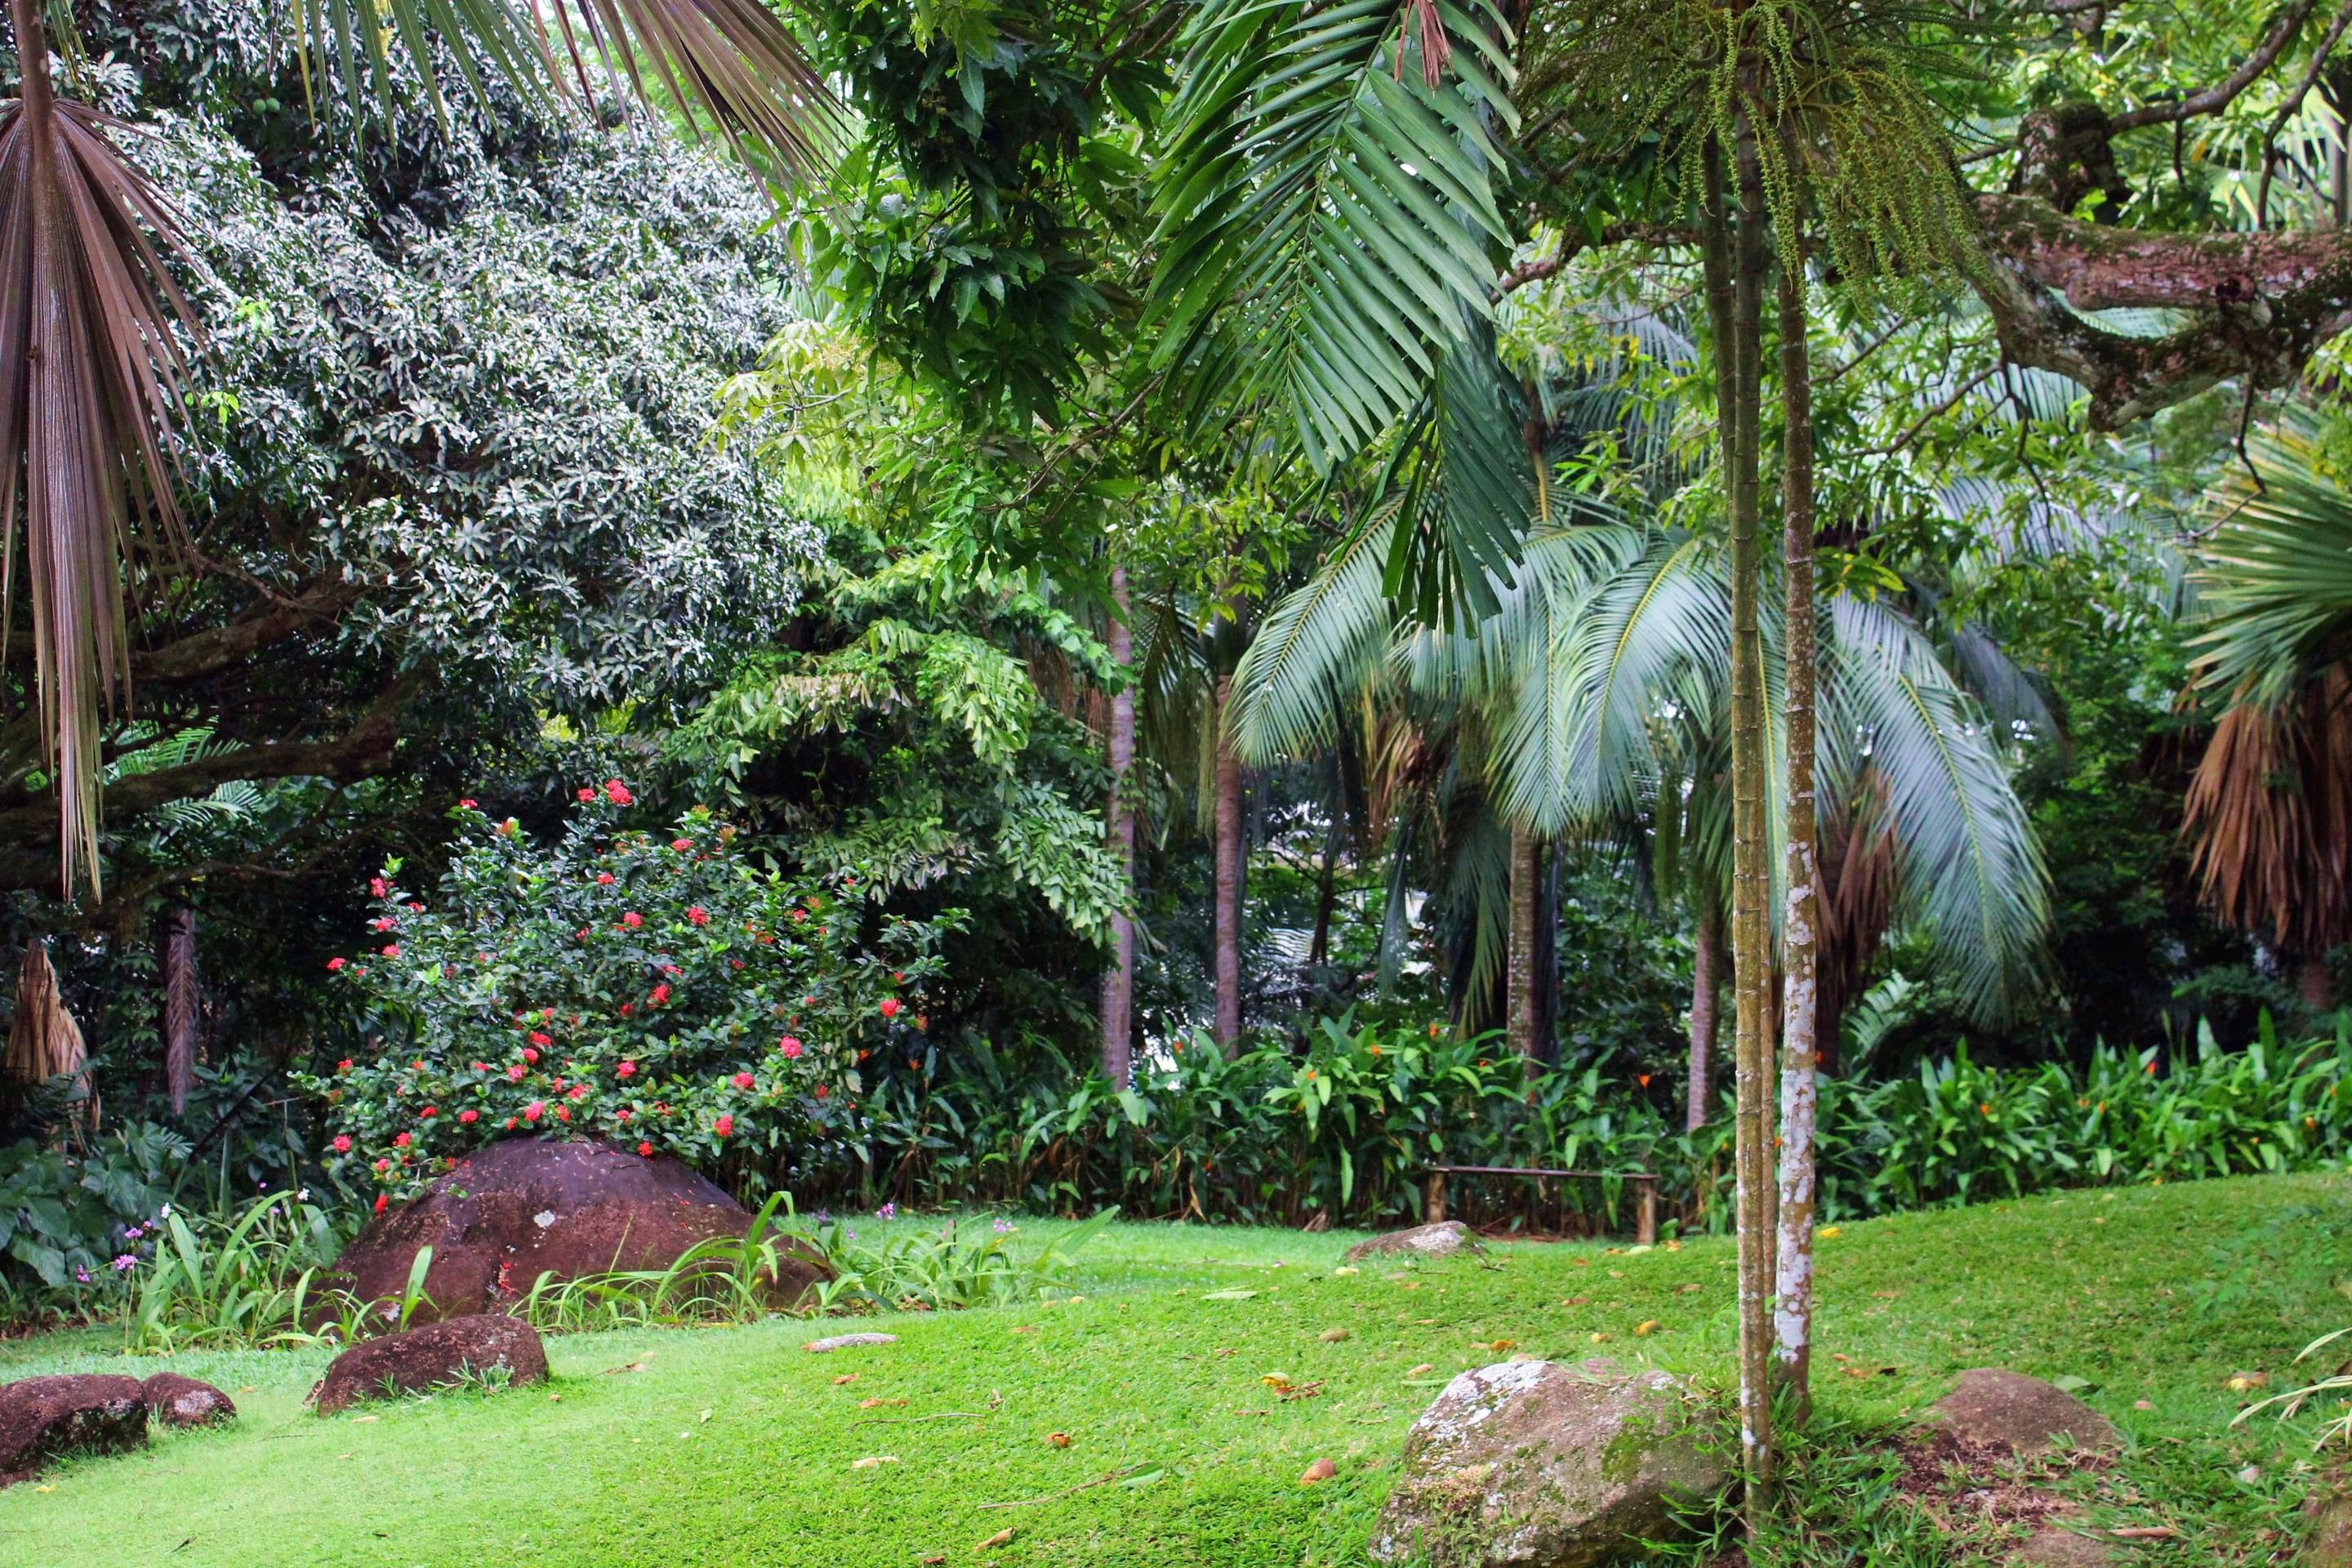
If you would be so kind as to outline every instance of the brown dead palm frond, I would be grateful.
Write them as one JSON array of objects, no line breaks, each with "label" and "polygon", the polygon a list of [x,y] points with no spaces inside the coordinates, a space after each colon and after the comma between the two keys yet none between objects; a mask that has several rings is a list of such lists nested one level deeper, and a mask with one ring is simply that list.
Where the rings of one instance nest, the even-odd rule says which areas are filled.
[{"label": "brown dead palm frond", "polygon": [[[54,96],[44,70],[26,73],[18,100],[0,107],[0,525],[6,538],[0,598],[13,608],[16,547],[22,540],[32,611],[39,724],[61,806],[61,879],[70,893],[79,872],[98,889],[97,832],[101,766],[99,716],[127,691],[129,653],[121,592],[122,556],[133,542],[168,543],[179,535],[172,486],[171,437],[183,416],[186,364],[172,322],[194,334],[195,320],[163,260],[188,251],[173,205],[109,137],[131,132],[112,118]],[[40,0],[11,0],[12,17],[31,59],[43,60]]]},{"label": "brown dead palm frond", "polygon": [[2352,673],[2338,663],[2306,681],[2298,695],[2275,706],[2246,700],[2225,710],[2189,784],[2183,827],[2204,896],[2218,916],[2243,929],[2264,934],[2287,954],[2308,959],[2352,940]]},{"label": "brown dead palm frond", "polygon": [[22,961],[14,1014],[5,1058],[0,1067],[7,1078],[32,1088],[63,1079],[72,1080],[71,1099],[82,1101],[80,1109],[93,1128],[97,1123],[97,1107],[89,1087],[86,1049],[80,1031],[59,996],[55,972],[40,942],[28,944]]}]

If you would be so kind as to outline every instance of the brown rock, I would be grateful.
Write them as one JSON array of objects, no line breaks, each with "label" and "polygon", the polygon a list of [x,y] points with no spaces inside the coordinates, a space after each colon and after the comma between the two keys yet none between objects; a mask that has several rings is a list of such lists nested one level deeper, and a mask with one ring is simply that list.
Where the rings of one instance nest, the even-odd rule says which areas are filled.
[{"label": "brown rock", "polygon": [[2003,1445],[2021,1458],[2047,1449],[2063,1434],[2080,1449],[2110,1449],[2119,1445],[2116,1432],[2105,1417],[2072,1395],[2042,1380],[2000,1368],[1979,1368],[1962,1372],[1952,1392],[1932,1406],[1928,1417],[1957,1436],[1972,1440]]},{"label": "brown rock", "polygon": [[520,1320],[495,1313],[445,1319],[424,1327],[364,1342],[339,1354],[310,1395],[320,1415],[334,1414],[359,1401],[450,1386],[469,1375],[479,1377],[503,1368],[514,1386],[545,1382],[549,1371],[538,1331]]},{"label": "brown rock", "polygon": [[138,1379],[107,1373],[34,1377],[0,1386],[0,1486],[25,1479],[50,1460],[70,1453],[121,1451],[145,1442],[148,1409]]},{"label": "brown rock", "polygon": [[1461,1221],[1444,1221],[1381,1235],[1349,1247],[1343,1260],[1352,1264],[1372,1257],[1415,1257],[1442,1259],[1465,1250],[1477,1254],[1486,1248]]},{"label": "brown rock", "polygon": [[236,1418],[236,1411],[229,1396],[208,1384],[177,1373],[165,1372],[148,1378],[142,1385],[142,1397],[148,1408],[157,1418],[174,1427],[192,1427]]},{"label": "brown rock", "polygon": [[[479,1150],[436,1180],[421,1196],[373,1220],[349,1246],[322,1284],[349,1289],[392,1318],[403,1299],[419,1247],[433,1248],[423,1289],[430,1300],[410,1317],[411,1323],[497,1311],[529,1291],[543,1273],[562,1280],[614,1270],[666,1269],[691,1248],[713,1237],[743,1236],[754,1217],[722,1191],[685,1165],[666,1156],[648,1159],[604,1142],[514,1138]],[[787,1238],[778,1238],[780,1268],[769,1297],[777,1307],[795,1306],[810,1285],[831,1275],[820,1258]]]}]

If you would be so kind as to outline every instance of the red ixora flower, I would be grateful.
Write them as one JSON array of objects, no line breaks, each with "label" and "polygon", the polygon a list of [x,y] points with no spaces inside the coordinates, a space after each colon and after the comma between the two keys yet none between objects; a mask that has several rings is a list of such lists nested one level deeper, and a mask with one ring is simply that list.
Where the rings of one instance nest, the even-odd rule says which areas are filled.
[{"label": "red ixora flower", "polygon": [[525,1062],[530,1064],[536,1065],[540,1058],[540,1054],[537,1049],[527,1046],[522,1052]]},{"label": "red ixora flower", "polygon": [[518,1125],[518,1119],[510,1116],[505,1119],[504,1125],[505,1129],[510,1131],[515,1130]]},{"label": "red ixora flower", "polygon": [[826,1098],[828,1091],[827,1086],[819,1083],[814,1089],[814,1097],[821,1100]]},{"label": "red ixora flower", "polygon": [[420,1119],[430,1119],[437,1116],[437,1108],[433,1105],[426,1105],[420,1110]]},{"label": "red ixora flower", "polygon": [[543,1116],[546,1109],[543,1101],[534,1100],[526,1106],[523,1112],[524,1120],[535,1122]]},{"label": "red ixora flower", "polygon": [[654,1153],[654,1146],[648,1142],[641,1142],[637,1146],[637,1152],[641,1157],[651,1158]]},{"label": "red ixora flower", "polygon": [[738,1089],[749,1090],[753,1087],[755,1080],[753,1075],[747,1070],[733,1075],[731,1081]]},{"label": "red ixora flower", "polygon": [[896,998],[886,998],[878,1005],[881,1015],[886,1018],[895,1018],[902,1009],[902,1004]]},{"label": "red ixora flower", "polygon": [[339,1061],[337,1068],[338,1073],[346,1073],[353,1069],[353,1061],[350,1058],[343,1058]]},{"label": "red ixora flower", "polygon": [[388,883],[383,877],[376,877],[370,879],[369,889],[371,896],[379,900],[387,898],[389,893]]},{"label": "red ixora flower", "polygon": [[626,1017],[633,1016],[635,1009],[635,1004],[625,1003],[620,1005],[618,1012],[620,1016]]},{"label": "red ixora flower", "polygon": [[721,1114],[716,1118],[713,1125],[715,1133],[721,1138],[730,1136],[733,1130],[733,1120],[730,1115]]},{"label": "red ixora flower", "polygon": [[569,1092],[569,1096],[572,1100],[577,1101],[584,1099],[590,1091],[589,1087],[585,1084],[577,1084]]},{"label": "red ixora flower", "polygon": [[680,837],[672,841],[671,847],[675,851],[682,853],[688,852],[694,847],[691,839],[684,837]]},{"label": "red ixora flower", "polygon": [[600,871],[597,876],[596,880],[599,886],[612,885],[615,879],[614,874],[608,871]]},{"label": "red ixora flower", "polygon": [[484,1073],[489,1070],[487,1063],[478,1061],[471,1063],[471,1070],[477,1073]]},{"label": "red ixora flower", "polygon": [[425,908],[421,901],[413,900],[408,903],[407,907],[411,912],[423,912]]},{"label": "red ixora flower", "polygon": [[571,1109],[567,1106],[558,1107],[556,1112],[557,1118],[561,1121],[568,1123],[571,1119]]},{"label": "red ixora flower", "polygon": [[612,778],[604,784],[604,792],[608,801],[616,805],[627,805],[633,803],[633,796],[619,778]]},{"label": "red ixora flower", "polygon": [[373,1163],[373,1169],[379,1173],[386,1173],[391,1169],[391,1163],[389,1159],[380,1158]]},{"label": "red ixora flower", "polygon": [[709,919],[709,912],[703,907],[698,905],[688,908],[687,914],[689,922],[697,926],[708,925]]},{"label": "red ixora flower", "polygon": [[382,950],[382,955],[388,959],[395,959],[399,957],[401,951],[398,944],[386,944]]},{"label": "red ixora flower", "polygon": [[407,1148],[412,1143],[412,1137],[410,1133],[404,1131],[394,1136],[393,1141],[394,1148]]},{"label": "red ixora flower", "polygon": [[626,928],[636,929],[643,925],[643,917],[635,910],[624,911],[621,923]]},{"label": "red ixora flower", "polygon": [[339,972],[346,966],[347,960],[343,957],[339,955],[331,957],[327,961],[326,967],[330,972]]},{"label": "red ixora flower", "polygon": [[615,1112],[615,1121],[621,1124],[625,1124],[631,1118],[631,1111],[625,1108]]},{"label": "red ixora flower", "polygon": [[510,1081],[520,1083],[527,1075],[527,1068],[521,1064],[513,1064],[507,1070],[507,1075]]},{"label": "red ixora flower", "polygon": [[654,1005],[667,1004],[670,997],[670,987],[666,983],[656,985],[650,994],[648,1000]]},{"label": "red ixora flower", "polygon": [[551,1046],[551,1037],[541,1031],[532,1031],[528,1034],[527,1038],[531,1046],[542,1047]]},{"label": "red ixora flower", "polygon": [[388,1205],[388,1194],[379,1194],[373,1206],[373,1212],[380,1215],[386,1211]]},{"label": "red ixora flower", "polygon": [[352,1147],[352,1140],[346,1135],[337,1135],[332,1142],[332,1148],[336,1153],[348,1153]]},{"label": "red ixora flower", "polygon": [[379,932],[387,932],[394,929],[396,923],[391,917],[381,917],[371,922],[373,929]]},{"label": "red ixora flower", "polygon": [[634,1060],[625,1059],[618,1064],[615,1070],[618,1078],[625,1079],[634,1076],[637,1069]]},{"label": "red ixora flower", "polygon": [[477,809],[477,801],[471,798],[461,798],[457,803],[459,809]]},{"label": "red ixora flower", "polygon": [[803,1042],[795,1037],[786,1036],[780,1039],[779,1050],[787,1059],[796,1059],[803,1054]]},{"label": "red ixora flower", "polygon": [[595,790],[583,786],[577,791],[577,797],[580,802],[584,803],[592,802],[595,797]]},{"label": "red ixora flower", "polygon": [[475,1122],[478,1118],[478,1111],[469,1108],[460,1111],[458,1118],[459,1123],[469,1125]]}]

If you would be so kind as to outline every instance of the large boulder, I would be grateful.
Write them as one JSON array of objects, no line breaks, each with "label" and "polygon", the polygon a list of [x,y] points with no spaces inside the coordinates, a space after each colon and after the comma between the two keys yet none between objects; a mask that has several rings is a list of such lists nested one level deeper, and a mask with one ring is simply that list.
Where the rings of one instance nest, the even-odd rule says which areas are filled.
[{"label": "large boulder", "polygon": [[105,1373],[35,1377],[0,1386],[0,1486],[25,1479],[48,1461],[72,1453],[120,1451],[142,1444],[147,1435],[148,1408],[139,1379]]},{"label": "large boulder", "polygon": [[362,1400],[459,1386],[468,1380],[489,1380],[502,1375],[508,1387],[545,1382],[549,1372],[539,1331],[520,1320],[497,1313],[446,1319],[416,1329],[364,1342],[339,1353],[310,1396],[320,1415],[332,1415]]},{"label": "large boulder", "polygon": [[2078,1449],[2103,1450],[2118,1447],[2118,1435],[2107,1420],[2074,1396],[2044,1381],[2001,1368],[1979,1368],[1962,1372],[1952,1392],[1931,1406],[1928,1418],[1959,1437],[2003,1446],[2021,1458],[2051,1448],[2063,1436]]},{"label": "large boulder", "polygon": [[1675,1531],[1677,1511],[1704,1506],[1729,1482],[1736,1458],[1736,1440],[1685,1384],[1662,1370],[1631,1372],[1603,1360],[1571,1365],[1528,1360],[1481,1367],[1457,1375],[1410,1430],[1401,1478],[1383,1508],[1371,1539],[1370,1554],[1380,1563],[1426,1562],[1433,1568],[1582,1568],[1609,1561],[1639,1540],[1661,1538]]},{"label": "large boulder", "polygon": [[1356,1263],[1369,1258],[1445,1258],[1463,1251],[1482,1252],[1486,1249],[1465,1225],[1459,1221],[1444,1221],[1380,1235],[1351,1247],[1345,1255],[1345,1262]]},{"label": "large boulder", "polygon": [[2301,1552],[2295,1561],[2304,1568],[2352,1568],[2352,1477],[2337,1472],[2324,1477],[2312,1489],[2305,1503],[2306,1531]]},{"label": "large boulder", "polygon": [[150,1411],[166,1425],[183,1428],[205,1426],[234,1418],[236,1414],[233,1401],[223,1391],[199,1380],[173,1373],[162,1373],[147,1378],[142,1387],[142,1397]]},{"label": "large boulder", "polygon": [[[499,1310],[529,1290],[543,1273],[563,1280],[615,1270],[664,1269],[707,1239],[744,1235],[754,1217],[724,1192],[682,1163],[666,1156],[646,1158],[602,1142],[517,1139],[495,1143],[461,1159],[416,1198],[373,1219],[346,1248],[325,1282],[396,1311],[419,1247],[433,1248],[423,1288],[430,1301],[410,1316],[411,1323]],[[778,1237],[781,1267],[769,1294],[775,1306],[793,1307],[812,1284],[831,1276],[820,1258],[788,1237]]]}]

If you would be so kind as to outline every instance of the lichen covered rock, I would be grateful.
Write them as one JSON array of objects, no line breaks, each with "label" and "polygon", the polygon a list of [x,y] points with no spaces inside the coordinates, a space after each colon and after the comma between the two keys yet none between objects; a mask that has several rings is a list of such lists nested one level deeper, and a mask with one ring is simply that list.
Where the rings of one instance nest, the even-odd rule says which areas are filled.
[{"label": "lichen covered rock", "polygon": [[545,1382],[549,1373],[539,1331],[518,1319],[497,1313],[445,1319],[424,1327],[361,1342],[338,1355],[310,1396],[320,1415],[332,1415],[359,1401],[457,1386],[468,1380],[499,1382],[509,1387]]},{"label": "lichen covered rock", "polygon": [[1636,1540],[1673,1534],[1679,1511],[1701,1508],[1728,1483],[1736,1457],[1736,1438],[1680,1380],[1660,1370],[1631,1371],[1603,1360],[1571,1365],[1528,1360],[1475,1368],[1454,1378],[1413,1426],[1408,1437],[1402,1477],[1385,1505],[1370,1542],[1372,1557],[1386,1563],[1424,1560],[1434,1568],[1581,1568],[1608,1562]]},{"label": "lichen covered rock", "polygon": [[1355,1263],[1369,1258],[1444,1258],[1464,1251],[1481,1252],[1486,1249],[1465,1225],[1458,1221],[1444,1221],[1381,1235],[1353,1246],[1345,1254],[1345,1262]]}]

